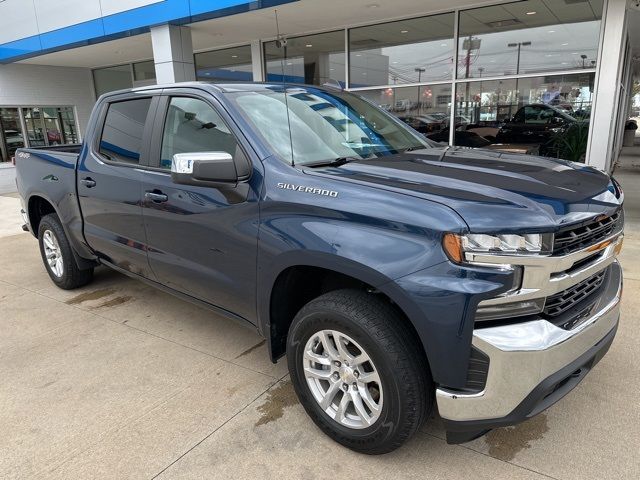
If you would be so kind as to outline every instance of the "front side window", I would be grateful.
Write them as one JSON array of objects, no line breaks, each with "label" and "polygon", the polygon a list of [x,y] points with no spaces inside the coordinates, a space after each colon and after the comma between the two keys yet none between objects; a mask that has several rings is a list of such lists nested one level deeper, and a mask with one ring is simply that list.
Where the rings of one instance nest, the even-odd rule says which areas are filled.
[{"label": "front side window", "polygon": [[236,154],[237,143],[235,138],[217,112],[207,103],[200,99],[181,97],[176,97],[171,99],[165,123],[161,153],[160,167],[170,169],[173,156],[178,153],[201,152],[226,152],[233,156]]},{"label": "front side window", "polygon": [[358,96],[343,92],[330,93],[323,90],[308,88],[288,88],[286,98],[283,90],[269,90],[229,94],[240,110],[277,154],[286,161],[296,164],[310,164],[329,161],[344,157],[352,157],[364,159],[394,154],[410,149],[425,148],[429,146],[428,142],[416,132],[396,121],[389,115]]},{"label": "front side window", "polygon": [[99,153],[108,160],[133,164],[138,164],[140,160],[140,155],[145,124],[151,103],[151,98],[144,98],[113,103],[109,105],[99,145]]}]

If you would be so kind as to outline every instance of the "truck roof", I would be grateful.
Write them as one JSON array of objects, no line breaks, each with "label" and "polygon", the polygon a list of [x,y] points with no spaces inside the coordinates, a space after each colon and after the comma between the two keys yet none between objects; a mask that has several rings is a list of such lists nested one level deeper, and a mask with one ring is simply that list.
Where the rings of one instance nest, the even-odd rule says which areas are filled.
[{"label": "truck roof", "polygon": [[294,83],[270,82],[238,82],[218,83],[206,81],[194,81],[190,82],[185,82],[165,84],[153,85],[119,90],[106,93],[104,96],[114,96],[132,92],[140,92],[170,88],[204,88],[213,92],[226,93],[246,91],[256,91],[280,89],[285,85],[288,87],[311,88],[326,90],[336,90],[336,87],[324,86],[326,87]]}]

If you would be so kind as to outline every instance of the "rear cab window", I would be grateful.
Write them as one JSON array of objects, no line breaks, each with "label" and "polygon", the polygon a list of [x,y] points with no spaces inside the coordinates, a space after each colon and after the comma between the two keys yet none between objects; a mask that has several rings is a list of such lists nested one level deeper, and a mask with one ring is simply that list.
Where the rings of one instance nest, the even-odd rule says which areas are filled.
[{"label": "rear cab window", "polygon": [[151,105],[152,98],[136,98],[138,99],[127,100],[109,103],[98,147],[99,154],[108,161],[129,164],[139,164],[145,126]]}]

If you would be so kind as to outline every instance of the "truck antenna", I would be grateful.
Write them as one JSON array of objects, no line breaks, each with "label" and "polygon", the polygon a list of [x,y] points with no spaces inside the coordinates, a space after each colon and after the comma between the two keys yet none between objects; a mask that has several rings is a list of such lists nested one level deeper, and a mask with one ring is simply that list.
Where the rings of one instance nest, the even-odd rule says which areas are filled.
[{"label": "truck antenna", "polygon": [[281,71],[285,105],[289,135],[291,155],[291,165],[295,167],[295,161],[291,128],[290,113],[288,105],[288,96],[285,73],[285,64],[287,56],[287,39],[280,34],[278,15],[278,10],[274,9],[275,14],[276,30],[277,35],[276,40],[276,46],[278,49],[283,48],[283,54],[281,57]]}]

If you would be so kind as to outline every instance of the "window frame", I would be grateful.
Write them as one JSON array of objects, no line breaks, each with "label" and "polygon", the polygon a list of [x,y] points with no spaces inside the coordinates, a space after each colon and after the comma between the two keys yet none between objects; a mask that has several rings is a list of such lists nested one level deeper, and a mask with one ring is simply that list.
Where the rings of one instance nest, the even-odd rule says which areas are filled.
[{"label": "window frame", "polygon": [[[140,168],[145,169],[149,164],[149,156],[150,150],[149,145],[151,138],[152,130],[158,104],[158,92],[150,91],[146,91],[139,94],[126,93],[128,94],[117,95],[107,98],[103,103],[100,110],[96,130],[100,134],[95,136],[91,145],[91,154],[102,163],[113,166],[132,168]],[[140,156],[140,161],[137,163],[128,163],[106,158],[100,151],[100,145],[104,132],[108,111],[112,104],[145,99],[151,100],[144,127],[141,141]]]}]

